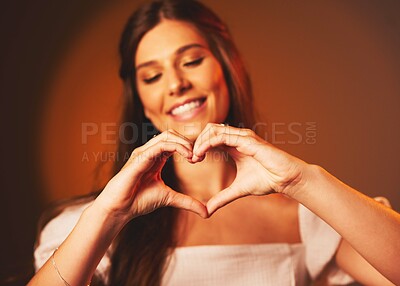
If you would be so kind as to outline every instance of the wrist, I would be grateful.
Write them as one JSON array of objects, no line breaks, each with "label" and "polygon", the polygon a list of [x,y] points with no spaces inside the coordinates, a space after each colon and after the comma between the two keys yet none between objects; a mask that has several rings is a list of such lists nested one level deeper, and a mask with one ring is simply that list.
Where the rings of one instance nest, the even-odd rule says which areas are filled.
[{"label": "wrist", "polygon": [[108,210],[99,204],[94,201],[91,205],[87,207],[83,213],[83,216],[89,221],[95,222],[99,225],[101,225],[105,232],[108,233],[110,237],[115,237],[128,221],[128,220],[121,216],[119,216],[112,212]]},{"label": "wrist", "polygon": [[114,190],[106,187],[103,191],[93,202],[94,203],[90,206],[94,209],[102,216],[108,220],[122,227],[131,220],[140,215],[137,214],[135,205],[134,201],[126,201],[116,198],[112,194]]},{"label": "wrist", "polygon": [[320,166],[312,164],[305,164],[302,168],[299,178],[297,178],[297,182],[285,190],[284,194],[296,200],[301,203],[308,195],[313,189],[313,184],[321,174],[322,169]]}]

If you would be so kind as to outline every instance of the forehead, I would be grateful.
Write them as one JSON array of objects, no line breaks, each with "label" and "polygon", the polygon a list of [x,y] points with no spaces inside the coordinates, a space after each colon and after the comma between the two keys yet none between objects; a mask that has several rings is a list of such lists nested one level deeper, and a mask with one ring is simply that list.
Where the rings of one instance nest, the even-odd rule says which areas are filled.
[{"label": "forehead", "polygon": [[151,30],[145,34],[139,43],[136,54],[135,59],[136,64],[149,61],[167,58],[174,54],[180,47],[190,44],[199,44],[206,47],[208,46],[207,42],[200,34],[194,26],[188,23],[179,21],[169,20],[164,20]]}]

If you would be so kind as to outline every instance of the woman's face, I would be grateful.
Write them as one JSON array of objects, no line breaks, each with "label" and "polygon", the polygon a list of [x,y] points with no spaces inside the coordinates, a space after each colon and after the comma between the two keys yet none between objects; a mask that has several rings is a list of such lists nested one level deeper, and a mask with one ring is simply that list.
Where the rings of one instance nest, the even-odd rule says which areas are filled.
[{"label": "woman's face", "polygon": [[163,20],[161,23],[144,35],[138,46],[135,60],[137,88],[140,98],[143,104],[146,117],[150,119],[157,129],[161,131],[173,129],[194,141],[208,122],[221,123],[226,119],[229,107],[229,97],[228,90],[221,66],[209,49],[207,42],[191,24],[184,22],[169,20]]}]

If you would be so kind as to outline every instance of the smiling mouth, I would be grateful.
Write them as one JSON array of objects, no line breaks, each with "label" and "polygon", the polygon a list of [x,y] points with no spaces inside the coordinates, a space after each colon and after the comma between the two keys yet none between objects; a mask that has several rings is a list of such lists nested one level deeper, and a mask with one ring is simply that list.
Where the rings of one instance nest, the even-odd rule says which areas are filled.
[{"label": "smiling mouth", "polygon": [[174,116],[179,116],[183,115],[188,114],[199,108],[203,105],[206,100],[206,97],[202,97],[204,98],[200,98],[194,99],[178,106],[173,108],[169,113],[170,114]]}]

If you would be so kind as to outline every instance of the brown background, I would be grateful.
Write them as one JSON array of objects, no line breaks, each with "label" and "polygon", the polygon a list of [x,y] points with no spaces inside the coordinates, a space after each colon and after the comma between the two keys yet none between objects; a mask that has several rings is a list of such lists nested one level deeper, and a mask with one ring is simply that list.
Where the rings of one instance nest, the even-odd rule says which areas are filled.
[{"label": "brown background", "polygon": [[[400,5],[398,1],[309,1],[305,2],[285,1],[208,1],[202,1],[209,5],[228,23],[252,77],[258,110],[263,123],[267,125],[266,138],[279,147],[311,163],[319,164],[348,184],[370,196],[385,196],[390,199],[395,209],[400,210],[399,188],[397,182],[400,172],[399,132],[400,90],[400,20],[398,16]],[[2,217],[6,219],[2,230],[0,278],[16,275],[29,276],[36,224],[39,214],[50,202],[75,195],[87,193],[107,179],[107,172],[103,172],[100,181],[94,182],[96,166],[102,163],[109,166],[114,145],[105,141],[113,138],[102,132],[88,138],[87,145],[82,142],[82,123],[95,123],[114,132],[119,108],[121,87],[117,76],[118,66],[117,46],[121,29],[131,11],[138,5],[138,1],[56,1],[43,0],[34,2],[22,1],[2,4],[0,26],[2,38],[1,50],[2,140]],[[315,124],[315,130],[308,130],[308,122]]]}]

